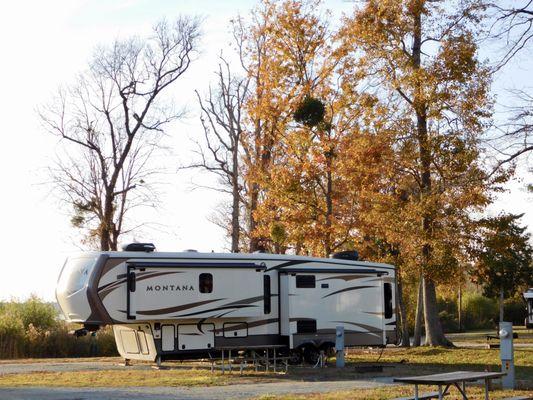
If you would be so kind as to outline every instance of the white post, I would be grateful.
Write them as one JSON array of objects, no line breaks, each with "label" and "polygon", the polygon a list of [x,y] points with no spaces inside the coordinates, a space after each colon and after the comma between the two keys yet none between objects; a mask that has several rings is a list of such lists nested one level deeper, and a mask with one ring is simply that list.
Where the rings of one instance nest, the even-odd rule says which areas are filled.
[{"label": "white post", "polygon": [[336,367],[338,368],[342,368],[345,366],[344,349],[344,327],[342,326],[337,326],[336,329],[336,341],[335,345],[336,351]]},{"label": "white post", "polygon": [[512,322],[500,322],[500,328],[499,332],[500,340],[500,356],[502,364],[502,372],[506,372],[506,375],[502,377],[502,388],[507,389],[514,389],[515,385],[514,360],[513,337]]}]

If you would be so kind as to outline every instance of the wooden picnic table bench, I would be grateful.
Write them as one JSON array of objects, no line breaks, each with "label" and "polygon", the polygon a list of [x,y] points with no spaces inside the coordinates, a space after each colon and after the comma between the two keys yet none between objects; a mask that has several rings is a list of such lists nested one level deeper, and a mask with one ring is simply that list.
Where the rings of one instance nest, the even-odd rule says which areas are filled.
[{"label": "wooden picnic table bench", "polygon": [[[485,400],[489,400],[488,392],[489,390],[489,381],[506,375],[506,373],[500,372],[485,372],[463,371],[454,371],[454,372],[434,374],[428,375],[409,377],[394,378],[394,382],[400,382],[414,385],[414,397],[398,398],[404,400],[414,400],[434,398],[441,399],[448,394],[449,387],[455,386],[461,394],[464,400],[468,399],[466,392],[466,382],[472,382],[480,380],[484,380],[485,384]],[[438,391],[419,395],[418,388],[419,385],[438,385]]]}]

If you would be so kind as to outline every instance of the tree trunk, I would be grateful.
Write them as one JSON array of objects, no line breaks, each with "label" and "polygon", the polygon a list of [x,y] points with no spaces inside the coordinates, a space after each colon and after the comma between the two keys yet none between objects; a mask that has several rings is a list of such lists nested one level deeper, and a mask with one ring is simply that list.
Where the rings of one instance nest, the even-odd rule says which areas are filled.
[{"label": "tree trunk", "polygon": [[110,251],[116,250],[116,245],[114,249],[113,246],[112,236],[114,209],[113,208],[113,195],[114,187],[106,188],[106,193],[104,201],[104,207],[102,219],[100,222],[100,251]]},{"label": "tree trunk", "polygon": [[414,334],[413,343],[413,347],[417,347],[421,345],[422,324],[423,312],[424,307],[423,306],[423,277],[421,274],[419,278],[417,300],[415,320]]},{"label": "tree trunk", "polygon": [[424,303],[425,330],[426,334],[425,339],[425,344],[431,346],[445,346],[450,347],[454,345],[446,338],[442,329],[438,315],[435,285],[431,278],[425,277],[423,281]]},{"label": "tree trunk", "polygon": [[250,237],[249,246],[249,252],[252,253],[258,250],[259,244],[259,239],[255,235],[256,223],[254,213],[257,208],[258,203],[259,185],[255,183],[252,183],[250,193],[250,199],[248,213],[248,228]]},{"label": "tree trunk", "polygon": [[406,316],[406,312],[403,300],[403,285],[400,278],[398,278],[398,306],[399,310],[400,324],[401,340],[399,344],[400,347],[410,347],[410,342],[408,325]]},{"label": "tree trunk", "polygon": [[233,148],[232,159],[232,205],[231,240],[231,253],[239,253],[240,229],[240,204],[239,181],[239,169],[238,146],[238,141],[236,141]]},{"label": "tree trunk", "polygon": [[502,322],[504,321],[504,292],[503,288],[500,289],[499,304],[499,321]]},{"label": "tree trunk", "polygon": [[[419,150],[421,181],[421,192],[422,200],[426,200],[432,193],[431,166],[431,149],[428,136],[427,122],[427,105],[423,95],[422,89],[419,84],[415,89],[413,105],[416,114],[417,124],[417,137]],[[453,345],[446,338],[443,333],[437,311],[435,286],[432,280],[428,276],[424,276],[423,284],[424,300],[424,314],[426,341],[427,345],[436,345],[448,346]],[[422,265],[423,271],[429,268],[431,261],[431,246],[429,242],[432,235],[432,227],[433,217],[430,211],[423,211],[422,216],[422,225],[424,237],[426,242],[422,247]],[[422,25],[421,19],[422,7],[420,7],[414,16],[413,46],[412,47],[414,68],[419,69],[421,65]]]},{"label": "tree trunk", "polygon": [[333,210],[332,191],[333,193],[332,170],[332,155],[331,151],[326,154],[327,162],[327,181],[326,204],[327,209],[326,212],[326,227],[327,231],[325,237],[325,244],[324,249],[325,253],[325,257],[328,257],[332,251],[331,230]]},{"label": "tree trunk", "polygon": [[458,318],[459,332],[461,332],[463,323],[462,320],[462,290],[461,285],[459,285],[458,298]]}]

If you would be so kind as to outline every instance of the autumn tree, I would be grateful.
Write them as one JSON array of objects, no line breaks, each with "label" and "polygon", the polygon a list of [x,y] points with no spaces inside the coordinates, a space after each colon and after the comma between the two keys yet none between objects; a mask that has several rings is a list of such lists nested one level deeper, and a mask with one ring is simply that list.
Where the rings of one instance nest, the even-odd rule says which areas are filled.
[{"label": "autumn tree", "polygon": [[[268,180],[264,182],[265,192],[257,211],[261,224],[256,228],[259,235],[272,241],[276,252],[283,251],[292,243],[301,252],[304,240],[308,241],[321,232],[325,247],[306,250],[316,254],[329,254],[331,250],[331,234],[325,226],[331,227],[332,211],[332,183],[331,170],[325,165],[333,159],[333,133],[326,118],[324,102],[320,99],[326,94],[321,90],[327,86],[326,81],[331,78],[331,67],[327,65],[331,51],[328,41],[331,35],[326,21],[320,19],[317,11],[318,1],[308,2],[287,1],[270,5],[269,46],[270,56],[278,61],[270,71],[277,76],[277,80],[271,80],[272,92],[278,95],[277,104],[283,107],[284,123],[278,125],[278,144],[273,156]],[[324,204],[317,204],[318,198],[326,198]],[[311,216],[315,228],[310,230],[312,224],[307,223]],[[319,149],[317,144],[321,140],[323,148]],[[325,163],[319,162],[312,163],[312,159],[318,161],[323,159]]]},{"label": "autumn tree", "polygon": [[482,219],[479,223],[479,236],[474,249],[474,254],[476,261],[470,274],[475,283],[482,285],[485,296],[499,299],[500,321],[504,321],[504,299],[527,287],[533,274],[533,249],[530,243],[530,236],[526,231],[526,227],[520,226],[519,221],[523,214],[518,215],[510,214],[503,214],[496,217]]},{"label": "autumn tree", "polygon": [[220,225],[227,230],[231,239],[231,252],[239,252],[241,243],[241,211],[243,204],[243,174],[241,165],[242,151],[241,139],[245,128],[245,114],[244,104],[247,100],[249,81],[249,77],[238,77],[234,75],[228,62],[221,57],[218,71],[216,73],[216,83],[214,88],[210,87],[208,93],[204,98],[197,92],[198,101],[201,111],[200,118],[204,133],[202,142],[197,141],[197,160],[185,168],[200,168],[218,177],[219,186],[213,189],[229,194],[231,199],[230,213],[230,222],[223,215],[219,221]]},{"label": "autumn tree", "polygon": [[164,94],[188,69],[195,54],[199,35],[199,23],[196,18],[180,17],[174,23],[161,22],[154,26],[152,35],[145,40],[137,37],[115,41],[110,47],[99,47],[90,61],[88,70],[79,75],[76,83],[60,91],[54,102],[41,110],[40,115],[47,130],[60,138],[61,152],[51,173],[54,184],[61,198],[73,208],[72,221],[73,225],[85,231],[88,242],[102,250],[116,250],[120,235],[133,228],[126,226],[128,216],[135,207],[151,204],[155,195],[150,184],[155,171],[150,164],[168,125],[183,115],[164,99]]},{"label": "autumn tree", "polygon": [[264,240],[257,231],[258,221],[257,210],[265,193],[265,187],[270,178],[274,154],[285,125],[291,115],[285,103],[292,95],[286,92],[287,87],[282,84],[284,76],[280,71],[283,67],[276,58],[275,52],[273,28],[276,5],[274,1],[264,0],[246,17],[235,18],[232,22],[234,41],[240,60],[241,66],[249,78],[249,95],[244,105],[246,116],[244,123],[249,127],[243,131],[242,142],[243,155],[242,160],[245,195],[243,199],[246,211],[245,218],[246,228],[243,232],[248,242],[248,251],[252,252],[260,249]]},{"label": "autumn tree", "polygon": [[395,149],[396,155],[392,165],[397,173],[388,189],[376,194],[374,212],[367,215],[385,228],[383,234],[387,242],[397,244],[403,257],[414,271],[419,270],[423,277],[423,298],[426,345],[450,345],[441,328],[436,305],[436,284],[445,282],[455,275],[464,253],[471,224],[471,211],[481,211],[490,199],[491,182],[487,180],[480,163],[479,140],[485,130],[485,123],[492,113],[489,95],[489,71],[477,57],[476,31],[483,9],[477,1],[459,2],[432,2],[423,0],[385,1],[369,0],[351,18],[345,19],[343,35],[347,49],[351,49],[360,75],[366,77],[379,97],[394,100],[404,111],[396,137]]}]

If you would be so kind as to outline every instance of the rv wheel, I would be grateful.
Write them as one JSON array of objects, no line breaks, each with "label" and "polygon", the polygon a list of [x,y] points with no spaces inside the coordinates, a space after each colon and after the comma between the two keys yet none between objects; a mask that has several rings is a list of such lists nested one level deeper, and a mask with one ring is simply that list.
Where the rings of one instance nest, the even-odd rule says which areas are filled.
[{"label": "rv wheel", "polygon": [[314,346],[309,346],[305,348],[304,353],[304,358],[306,362],[313,365],[317,364],[320,356],[319,350]]},{"label": "rv wheel", "polygon": [[288,358],[288,363],[291,365],[298,365],[302,363],[303,357],[302,353],[300,349],[293,349],[289,351]]}]

